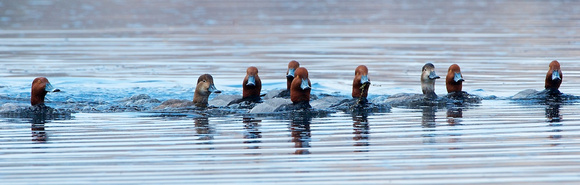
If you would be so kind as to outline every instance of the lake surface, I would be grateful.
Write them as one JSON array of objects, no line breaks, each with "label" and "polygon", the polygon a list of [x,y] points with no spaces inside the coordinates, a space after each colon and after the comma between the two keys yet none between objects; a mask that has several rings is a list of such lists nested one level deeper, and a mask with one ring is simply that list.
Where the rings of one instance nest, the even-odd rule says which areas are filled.
[{"label": "lake surface", "polygon": [[[144,1],[130,0],[108,1],[68,1],[32,0],[27,1],[0,1],[0,103],[4,109],[7,105],[24,106],[29,104],[31,82],[36,77],[45,75],[60,92],[47,94],[47,105],[55,108],[76,111],[71,116],[46,120],[41,125],[30,118],[0,117],[0,179],[7,184],[179,184],[183,183],[238,184],[456,184],[478,183],[487,184],[555,183],[572,184],[580,181],[580,101],[557,103],[515,101],[508,98],[525,89],[542,89],[549,61],[560,60],[564,77],[560,91],[578,96],[580,80],[580,2],[556,1],[315,1],[293,2],[270,0],[235,1]],[[364,114],[354,114],[337,111],[321,116],[287,117],[237,113],[214,115],[187,113],[166,114],[152,109],[160,103],[126,103],[130,97],[143,94],[160,101],[171,99],[191,100],[198,76],[207,72],[213,75],[216,87],[226,95],[240,95],[246,67],[257,66],[263,84],[262,93],[284,88],[287,63],[294,59],[308,69],[315,96],[327,94],[349,98],[355,67],[362,64],[369,66],[370,99],[384,98],[399,93],[421,93],[419,78],[422,66],[429,61],[434,64],[438,75],[444,77],[450,64],[459,63],[465,80],[463,90],[486,98],[481,103],[463,107],[394,107],[387,111]],[[445,95],[445,80],[436,81],[436,94]]]}]

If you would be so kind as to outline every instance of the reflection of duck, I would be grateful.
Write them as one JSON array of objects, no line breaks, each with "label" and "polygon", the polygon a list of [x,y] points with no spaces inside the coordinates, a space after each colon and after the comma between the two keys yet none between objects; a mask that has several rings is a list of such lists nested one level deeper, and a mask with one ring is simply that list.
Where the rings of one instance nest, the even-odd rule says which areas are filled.
[{"label": "reflection of duck", "polygon": [[47,135],[45,131],[45,128],[44,123],[31,123],[32,141],[34,142],[45,143],[47,140]]},{"label": "reflection of duck", "polygon": [[193,101],[188,101],[175,99],[171,99],[164,102],[159,106],[155,109],[162,109],[170,107],[172,108],[189,107],[193,105],[197,107],[204,108],[208,106],[208,99],[211,93],[221,93],[221,91],[217,90],[214,84],[213,77],[209,74],[203,74],[198,78],[196,88],[194,94]]},{"label": "reflection of duck", "polygon": [[[561,127],[562,125],[563,124],[559,122],[562,120],[562,116],[560,113],[560,106],[562,102],[560,101],[546,101],[545,116],[548,119],[545,121],[549,122],[548,127],[552,128],[551,132],[554,134],[549,135],[548,138],[555,139],[561,139],[562,135],[558,134],[558,133],[563,131],[557,127]],[[553,146],[559,145],[557,144],[553,144]]]},{"label": "reflection of duck", "polygon": [[447,120],[448,124],[452,126],[457,125],[459,125],[461,121],[461,119],[455,119],[458,118],[462,118],[462,111],[463,111],[461,107],[457,107],[453,106],[452,107],[448,107],[447,112]]},{"label": "reflection of duck", "polygon": [[311,115],[307,114],[304,114],[298,113],[292,116],[292,121],[290,125],[290,129],[292,138],[292,142],[294,142],[295,146],[296,149],[295,154],[310,154],[309,150],[306,148],[310,148],[311,133],[310,128]]},{"label": "reflection of duck", "polygon": [[244,139],[245,139],[243,143],[247,143],[248,144],[252,143],[256,143],[256,145],[254,146],[248,146],[247,149],[257,149],[261,148],[257,144],[257,143],[261,143],[260,137],[261,138],[262,138],[261,133],[259,129],[261,120],[257,120],[252,117],[243,117],[244,127],[246,133],[244,133]]},{"label": "reflection of duck", "polygon": [[[367,116],[369,115],[365,112],[360,112],[362,113],[354,113],[352,114],[353,124],[353,132],[354,136],[353,138],[354,144],[353,144],[355,147],[360,146],[369,146],[369,130],[370,130],[368,121]],[[368,150],[355,150],[355,152],[368,152]]]},{"label": "reflection of duck", "polygon": [[580,97],[575,96],[561,93],[559,89],[563,79],[563,74],[558,61],[554,60],[549,65],[549,69],[546,75],[544,89],[545,90],[539,91],[532,89],[527,89],[519,92],[510,99],[516,100],[535,100],[556,101],[565,100],[580,99]]},{"label": "reflection of duck", "polygon": [[[199,137],[198,141],[199,140],[213,140],[213,135],[214,137],[215,132],[211,126],[210,128],[208,117],[202,116],[204,117],[200,117],[194,118],[195,128],[196,132]],[[212,143],[207,143],[210,144]]]},{"label": "reflection of duck", "polygon": [[437,106],[425,106],[423,107],[422,108],[422,126],[424,134],[422,134],[424,144],[430,144],[435,143],[437,142],[435,137],[437,136],[435,132],[436,132],[436,124],[435,120],[437,108]]}]

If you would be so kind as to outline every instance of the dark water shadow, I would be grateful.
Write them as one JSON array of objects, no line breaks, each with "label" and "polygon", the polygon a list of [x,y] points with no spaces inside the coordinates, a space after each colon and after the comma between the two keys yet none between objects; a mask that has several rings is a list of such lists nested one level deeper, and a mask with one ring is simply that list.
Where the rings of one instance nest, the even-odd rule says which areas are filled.
[{"label": "dark water shadow", "polygon": [[210,126],[208,117],[204,116],[200,117],[198,117],[194,118],[194,120],[196,135],[200,138],[196,139],[204,142],[198,142],[197,144],[210,146],[206,148],[199,148],[202,150],[212,150],[216,149],[212,146],[214,146],[213,141],[215,133],[215,129],[211,126]]},{"label": "dark water shadow", "polygon": [[[459,136],[463,135],[461,134],[460,133],[461,129],[460,128],[463,116],[463,112],[464,108],[459,106],[458,107],[454,106],[449,106],[446,113],[447,118],[447,122],[449,126],[454,127],[450,129],[454,131],[459,131],[455,134],[450,134],[449,140],[448,143],[456,143],[460,142]],[[451,147],[450,150],[455,150],[460,149],[462,148],[455,147]]]},{"label": "dark water shadow", "polygon": [[438,107],[436,106],[426,106],[422,107],[422,120],[421,124],[423,129],[423,134],[421,135],[423,138],[423,143],[426,144],[431,144],[436,143],[436,134],[434,133],[436,130],[436,114]]},{"label": "dark water shadow", "polygon": [[[366,146],[370,146],[369,141],[370,132],[369,131],[370,129],[368,119],[368,113],[364,111],[362,112],[354,112],[350,115],[352,115],[353,125],[353,135],[354,133],[353,139],[354,143],[353,146],[357,147]],[[369,152],[369,150],[367,149],[360,149],[358,150],[353,151],[355,152]]]},{"label": "dark water shadow", "polygon": [[311,134],[310,125],[312,118],[312,114],[305,112],[298,112],[293,114],[290,126],[289,124],[289,129],[291,133],[292,141],[295,145],[296,150],[293,154],[310,154],[309,147],[310,149]]},{"label": "dark water shadow", "polygon": [[[560,113],[560,109],[562,102],[557,100],[555,101],[546,101],[545,112],[546,122],[549,124],[547,125],[551,130],[548,132],[553,133],[547,137],[554,140],[558,140],[564,137],[560,134],[563,130],[560,128],[564,125],[560,122],[563,120],[563,116]],[[561,145],[558,143],[553,143],[552,146],[556,146]]]},{"label": "dark water shadow", "polygon": [[246,148],[247,149],[260,149],[259,143],[262,143],[261,139],[262,137],[260,129],[260,123],[262,120],[255,119],[254,117],[248,116],[244,116],[243,119],[244,127],[244,131],[245,131],[243,135],[244,139],[243,143],[248,144]]}]

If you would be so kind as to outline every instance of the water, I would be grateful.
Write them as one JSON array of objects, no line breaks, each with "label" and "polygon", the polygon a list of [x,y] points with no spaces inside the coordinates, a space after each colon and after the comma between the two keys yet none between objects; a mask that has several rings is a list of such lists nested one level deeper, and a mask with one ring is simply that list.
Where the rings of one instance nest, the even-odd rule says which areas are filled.
[{"label": "water", "polygon": [[[556,105],[508,100],[522,89],[541,89],[550,60],[560,60],[565,77],[560,91],[578,96],[580,42],[576,32],[580,26],[578,2],[554,1],[484,1],[480,2],[384,1],[367,2],[343,1],[291,2],[269,0],[244,2],[214,1],[0,1],[0,77],[0,103],[27,105],[30,94],[30,83],[36,76],[46,76],[61,92],[47,95],[49,107],[77,110],[70,119],[47,120],[45,124],[33,124],[30,118],[0,117],[0,177],[5,184],[78,184],[163,183],[322,184],[385,183],[450,184],[481,183],[495,184],[546,183],[574,183],[580,180],[579,103],[574,101]],[[450,109],[425,107],[417,109],[394,107],[389,111],[364,115],[353,115],[338,111],[325,116],[290,118],[247,114],[204,115],[195,113],[167,114],[152,111],[155,102],[141,104],[125,100],[135,95],[144,94],[161,101],[172,99],[192,99],[196,78],[203,73],[211,73],[222,94],[240,94],[245,69],[251,65],[259,67],[264,92],[285,88],[286,64],[295,59],[309,70],[314,94],[349,95],[355,67],[360,64],[368,65],[371,82],[370,99],[381,98],[401,92],[420,92],[419,75],[422,65],[428,61],[435,64],[437,74],[444,77],[450,64],[457,63],[462,67],[465,91],[489,98],[474,106]],[[445,94],[444,79],[436,82],[436,94]]]}]

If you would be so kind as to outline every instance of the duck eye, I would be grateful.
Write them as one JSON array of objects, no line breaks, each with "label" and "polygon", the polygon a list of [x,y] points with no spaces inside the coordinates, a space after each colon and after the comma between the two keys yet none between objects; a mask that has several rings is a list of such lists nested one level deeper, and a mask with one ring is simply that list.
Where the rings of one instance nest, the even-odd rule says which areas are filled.
[{"label": "duck eye", "polygon": [[204,84],[206,81],[207,80],[203,80]]}]

